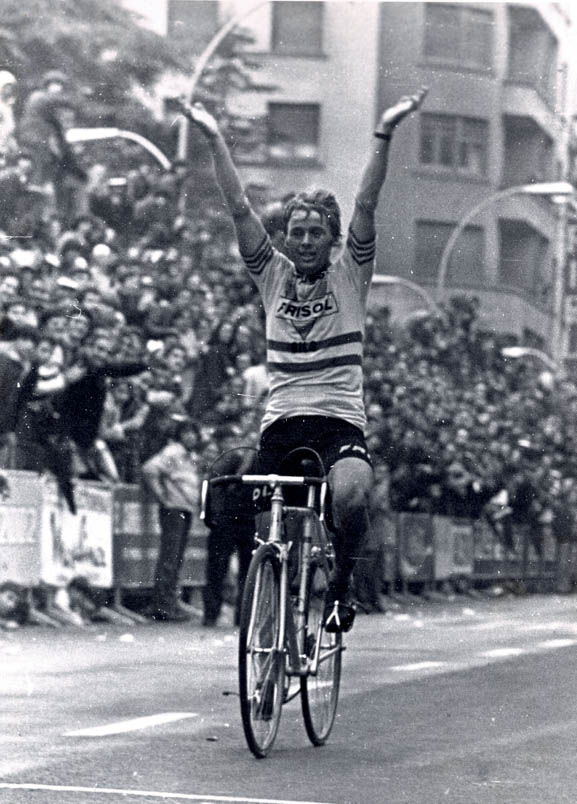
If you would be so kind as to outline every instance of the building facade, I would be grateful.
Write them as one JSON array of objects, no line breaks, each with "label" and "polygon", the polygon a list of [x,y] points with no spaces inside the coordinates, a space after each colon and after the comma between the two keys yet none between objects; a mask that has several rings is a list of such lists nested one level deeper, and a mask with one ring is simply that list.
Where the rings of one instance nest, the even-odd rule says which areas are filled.
[{"label": "building facade", "polygon": [[[220,26],[236,14],[253,39],[246,49],[259,66],[258,79],[266,91],[233,94],[228,102],[242,132],[242,120],[250,120],[251,139],[240,145],[236,159],[247,182],[267,187],[278,195],[314,186],[328,187],[336,192],[346,218],[351,214],[357,182],[380,110],[424,84],[431,88],[424,107],[393,141],[389,174],[378,213],[378,272],[399,276],[441,298],[460,292],[479,296],[483,327],[513,334],[525,344],[561,354],[577,348],[577,317],[572,331],[572,307],[562,295],[568,290],[571,209],[545,196],[503,190],[571,178],[569,160],[575,96],[575,15],[569,3],[311,2],[303,0],[256,4],[251,0],[123,0],[159,32],[188,42],[193,59],[202,51]],[[481,210],[462,231],[452,251],[442,287],[439,282],[439,265],[452,231],[476,205]],[[165,98],[186,91],[186,77],[169,78],[158,87]],[[386,301],[391,285],[375,286],[375,294]]]}]

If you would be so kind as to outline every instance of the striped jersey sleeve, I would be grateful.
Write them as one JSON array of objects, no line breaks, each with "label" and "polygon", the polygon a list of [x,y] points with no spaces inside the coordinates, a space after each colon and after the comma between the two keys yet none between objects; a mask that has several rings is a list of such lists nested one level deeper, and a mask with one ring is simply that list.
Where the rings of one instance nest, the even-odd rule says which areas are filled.
[{"label": "striped jersey sleeve", "polygon": [[253,254],[242,253],[241,255],[248,270],[253,274],[260,274],[273,257],[273,249],[272,244],[268,235],[266,235],[256,250]]},{"label": "striped jersey sleeve", "polygon": [[347,247],[350,252],[353,259],[358,265],[362,265],[366,263],[374,260],[376,252],[376,239],[374,237],[367,241],[360,241],[352,229],[349,228],[347,240]]}]

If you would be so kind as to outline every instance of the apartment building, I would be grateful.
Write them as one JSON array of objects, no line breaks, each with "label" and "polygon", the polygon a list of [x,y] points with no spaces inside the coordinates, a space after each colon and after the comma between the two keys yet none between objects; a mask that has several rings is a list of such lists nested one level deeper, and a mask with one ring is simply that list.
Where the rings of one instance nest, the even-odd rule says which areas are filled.
[{"label": "apartment building", "polygon": [[[269,90],[235,95],[229,103],[238,120],[251,118],[251,141],[238,150],[237,160],[246,182],[268,187],[277,195],[315,185],[334,189],[347,217],[351,213],[356,186],[379,111],[424,84],[431,88],[425,105],[393,141],[389,174],[378,214],[378,272],[395,275],[440,298],[460,291],[480,297],[483,327],[513,334],[529,345],[559,352],[577,351],[577,304],[565,300],[572,244],[571,209],[545,196],[502,190],[568,178],[576,74],[575,16],[569,3],[359,2],[288,0],[257,4],[248,0],[123,0],[139,11],[158,32],[186,40],[194,58],[232,15],[244,15],[239,24],[251,32],[250,56],[261,65],[257,77]],[[443,283],[439,286],[439,267],[447,243],[456,226],[478,205],[479,211],[463,229],[451,253]],[[158,88],[166,98],[186,89],[186,78],[177,86],[173,77]],[[386,284],[373,292],[384,300],[391,291]]]}]

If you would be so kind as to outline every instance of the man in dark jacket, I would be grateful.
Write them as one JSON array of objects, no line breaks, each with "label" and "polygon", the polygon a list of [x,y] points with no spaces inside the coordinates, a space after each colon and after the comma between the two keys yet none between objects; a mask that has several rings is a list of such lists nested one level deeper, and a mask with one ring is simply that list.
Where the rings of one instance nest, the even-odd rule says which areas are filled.
[{"label": "man in dark jacket", "polygon": [[15,454],[15,433],[19,419],[25,408],[27,401],[32,397],[38,377],[37,370],[33,365],[34,352],[38,339],[38,331],[31,326],[14,324],[4,336],[9,345],[0,353],[0,387],[2,395],[2,403],[0,407],[0,454],[2,463],[6,466],[12,464]]},{"label": "man in dark jacket", "polygon": [[96,476],[100,476],[104,469],[98,458],[98,452],[94,450],[98,445],[98,436],[107,390],[106,381],[107,377],[125,377],[141,374],[150,367],[142,361],[126,362],[114,362],[110,360],[112,345],[108,337],[100,335],[88,342],[82,351],[81,364],[84,369],[84,375],[79,379],[69,384],[63,392],[60,407],[62,427],[78,448],[82,457],[87,463],[89,468]]},{"label": "man in dark jacket", "polygon": [[503,488],[503,483],[498,479],[490,483],[485,482],[469,473],[461,461],[455,460],[447,467],[439,498],[436,501],[432,512],[441,515],[460,518],[475,519],[479,518],[485,505]]},{"label": "man in dark jacket", "polygon": [[43,77],[41,87],[33,91],[25,100],[17,129],[17,139],[20,146],[33,154],[36,166],[35,183],[50,187],[56,195],[56,201],[59,207],[62,193],[62,185],[65,178],[70,176],[74,181],[84,183],[87,177],[84,171],[77,162],[74,152],[66,140],[65,126],[62,121],[62,114],[66,111],[76,111],[79,107],[78,101],[67,92],[68,78],[65,74],[58,71],[49,71]]}]

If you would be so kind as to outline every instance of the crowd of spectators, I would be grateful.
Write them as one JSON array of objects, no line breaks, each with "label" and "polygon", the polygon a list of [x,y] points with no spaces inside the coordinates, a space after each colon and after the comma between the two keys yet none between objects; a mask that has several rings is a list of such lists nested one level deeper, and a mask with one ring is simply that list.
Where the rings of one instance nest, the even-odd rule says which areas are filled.
[{"label": "crowd of spectators", "polygon": [[[141,464],[162,447],[172,428],[185,416],[199,423],[208,460],[219,450],[211,436],[223,424],[241,440],[255,441],[259,407],[266,385],[263,363],[263,315],[249,279],[244,275],[228,228],[214,208],[193,220],[177,213],[178,181],[140,169],[131,173],[122,189],[102,182],[90,197],[91,210],[64,227],[57,214],[37,218],[24,237],[0,237],[0,337],[2,350],[12,353],[22,334],[32,337],[35,354],[27,354],[15,376],[19,377],[34,365],[39,379],[34,393],[18,398],[18,413],[2,434],[7,461],[15,468],[53,468],[56,460],[61,475],[68,450],[71,473],[113,481],[139,482]],[[86,382],[97,375],[106,386],[87,395]],[[123,217],[117,221],[106,209],[124,208]]]},{"label": "crowd of spectators", "polygon": [[[167,173],[135,159],[124,177],[112,177],[105,165],[86,165],[87,211],[75,217],[47,201],[30,182],[34,164],[29,152],[15,151],[0,172],[0,242],[0,350],[10,371],[3,382],[15,384],[0,417],[0,454],[4,467],[53,471],[72,509],[74,505],[71,478],[81,476],[112,482],[139,483],[143,464],[164,446],[177,424],[187,417],[199,425],[204,466],[208,469],[225,441],[255,445],[266,386],[263,313],[255,290],[241,263],[231,225],[218,200],[187,208],[180,202],[187,179],[187,165],[177,161]],[[455,297],[441,310],[415,319],[403,329],[393,325],[386,307],[371,310],[367,324],[365,373],[369,444],[376,466],[387,468],[390,505],[393,510],[476,516],[494,499],[494,524],[509,538],[498,517],[504,512],[518,522],[533,523],[555,515],[559,532],[572,533],[576,493],[577,391],[574,385],[551,375],[529,361],[506,359],[501,351],[507,340],[482,330],[475,298]]]},{"label": "crowd of spectators", "polygon": [[385,310],[370,316],[367,338],[366,389],[370,427],[369,443],[377,458],[389,468],[389,494],[392,510],[434,513],[475,518],[485,514],[509,547],[513,548],[511,526],[514,521],[533,530],[537,549],[543,523],[553,523],[556,537],[568,542],[575,534],[577,411],[577,388],[574,383],[545,369],[540,360],[507,357],[503,350],[512,338],[481,330],[477,299],[455,295],[440,313],[415,318],[401,335],[391,327]]}]

